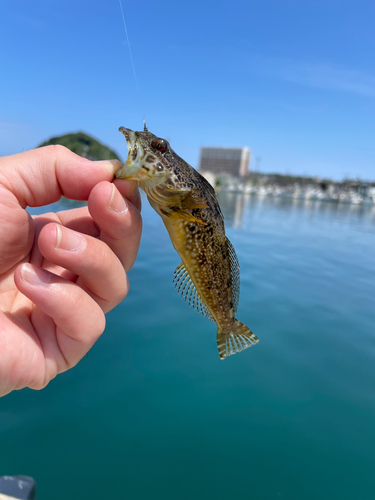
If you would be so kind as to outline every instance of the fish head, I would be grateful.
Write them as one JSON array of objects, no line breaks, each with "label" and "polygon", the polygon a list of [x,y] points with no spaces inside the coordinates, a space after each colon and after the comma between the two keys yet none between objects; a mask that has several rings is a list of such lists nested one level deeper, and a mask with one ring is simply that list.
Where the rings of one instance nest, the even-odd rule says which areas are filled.
[{"label": "fish head", "polygon": [[159,183],[163,182],[173,174],[170,160],[167,154],[173,152],[170,147],[169,143],[165,139],[159,138],[146,130],[142,132],[137,132],[121,126],[119,130],[125,137],[128,149],[128,156],[124,165],[118,169],[115,175],[116,178],[127,179],[132,179],[141,182],[148,182]]}]

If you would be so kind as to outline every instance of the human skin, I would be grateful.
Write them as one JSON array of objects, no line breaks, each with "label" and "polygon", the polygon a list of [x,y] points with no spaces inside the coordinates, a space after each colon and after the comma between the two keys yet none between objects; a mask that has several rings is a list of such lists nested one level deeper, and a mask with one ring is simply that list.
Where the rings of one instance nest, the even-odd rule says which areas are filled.
[{"label": "human skin", "polygon": [[[115,172],[122,163],[115,161],[93,162],[78,156],[62,146],[48,146],[16,155],[0,158],[0,396],[21,388],[42,389],[57,375],[75,366],[90,349],[105,329],[105,314],[123,300],[129,288],[126,272],[131,268],[136,258],[141,235],[140,196],[135,181],[112,181]],[[59,200],[62,195],[74,200],[88,200],[88,206],[55,213],[49,213],[33,217],[28,214],[26,207],[44,206]]]}]

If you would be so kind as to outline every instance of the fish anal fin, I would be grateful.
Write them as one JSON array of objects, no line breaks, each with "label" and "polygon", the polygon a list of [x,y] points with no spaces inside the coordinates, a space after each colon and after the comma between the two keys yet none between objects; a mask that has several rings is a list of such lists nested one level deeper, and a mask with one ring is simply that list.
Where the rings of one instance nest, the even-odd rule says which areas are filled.
[{"label": "fish anal fin", "polygon": [[230,328],[224,331],[218,327],[217,334],[217,345],[220,358],[222,360],[231,355],[241,351],[259,342],[259,339],[250,330],[247,326],[235,319]]},{"label": "fish anal fin", "polygon": [[203,302],[199,294],[190,277],[189,273],[187,269],[182,262],[174,271],[174,278],[173,282],[178,292],[185,300],[189,305],[199,312],[200,312],[206,317],[214,321],[212,316],[210,312]]}]

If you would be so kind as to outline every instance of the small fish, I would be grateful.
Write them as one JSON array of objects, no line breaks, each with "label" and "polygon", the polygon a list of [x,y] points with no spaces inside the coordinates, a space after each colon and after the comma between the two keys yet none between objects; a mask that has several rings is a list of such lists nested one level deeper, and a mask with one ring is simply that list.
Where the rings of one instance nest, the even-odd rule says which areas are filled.
[{"label": "small fish", "polygon": [[240,283],[239,266],[235,251],[225,234],[224,219],[213,188],[208,181],[174,152],[167,141],[149,132],[145,124],[143,132],[136,132],[123,127],[118,128],[125,136],[129,152],[126,162],[115,174],[116,178],[137,180],[147,195],[150,204],[162,218],[172,242],[182,261],[174,273],[174,283],[179,293],[192,306],[217,324],[217,343],[219,354],[221,359],[252,346],[258,342],[258,338],[243,324],[235,318],[239,299]]}]

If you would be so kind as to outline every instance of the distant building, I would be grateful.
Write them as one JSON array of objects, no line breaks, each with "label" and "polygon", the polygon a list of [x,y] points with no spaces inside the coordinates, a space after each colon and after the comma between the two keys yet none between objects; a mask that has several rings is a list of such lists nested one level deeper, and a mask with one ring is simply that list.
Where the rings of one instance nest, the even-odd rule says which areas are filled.
[{"label": "distant building", "polygon": [[223,173],[229,174],[236,177],[244,177],[249,172],[250,156],[250,150],[247,148],[232,148],[210,147],[202,147],[201,150],[199,170],[212,172],[216,174]]}]

